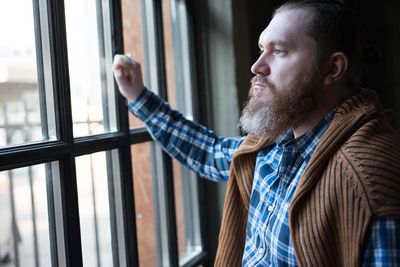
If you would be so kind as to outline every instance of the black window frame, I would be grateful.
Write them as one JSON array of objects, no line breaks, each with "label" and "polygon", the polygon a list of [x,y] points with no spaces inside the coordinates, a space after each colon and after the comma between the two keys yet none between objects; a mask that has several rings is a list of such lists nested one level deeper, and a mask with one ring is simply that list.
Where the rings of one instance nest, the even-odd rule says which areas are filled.
[{"label": "black window frame", "polygon": [[[117,117],[118,131],[90,136],[74,138],[73,133],[73,126],[68,64],[67,43],[64,1],[43,0],[47,7],[48,28],[52,74],[56,126],[59,139],[0,148],[0,171],[8,170],[40,164],[46,164],[46,169],[51,167],[45,163],[59,162],[59,169],[63,226],[65,266],[83,266],[82,254],[75,158],[80,156],[98,152],[109,152],[117,149],[119,158],[119,168],[123,170],[120,177],[124,228],[126,259],[127,266],[139,266],[135,219],[135,210],[133,190],[133,179],[131,157],[131,145],[152,141],[151,137],[145,128],[130,129],[125,99],[115,91],[117,102]],[[162,174],[166,183],[163,189],[167,208],[166,214],[168,246],[167,266],[179,266],[178,246],[175,216],[175,210],[172,163],[171,158],[159,149],[155,148],[153,153],[154,163],[157,174]],[[162,12],[161,0],[152,0],[154,19],[156,38],[156,49],[159,96],[167,98]],[[123,53],[122,13],[120,1],[110,1],[111,32],[113,54]],[[208,261],[205,240],[204,206],[200,204],[200,220],[203,251],[184,264],[184,267],[205,265]],[[47,177],[49,212],[49,224],[55,223],[52,183],[51,177]],[[44,73],[40,36],[37,51],[39,89],[44,87]],[[55,234],[50,233],[52,260],[52,266],[59,266]],[[33,0],[36,37],[41,35],[40,24],[36,19],[40,15],[39,0]],[[201,196],[203,184],[199,182],[199,188]],[[44,92],[40,92],[41,99],[44,99]],[[54,230],[54,226],[50,225],[50,232]],[[204,198],[200,196],[199,204]],[[43,123],[48,120],[42,118]]]}]

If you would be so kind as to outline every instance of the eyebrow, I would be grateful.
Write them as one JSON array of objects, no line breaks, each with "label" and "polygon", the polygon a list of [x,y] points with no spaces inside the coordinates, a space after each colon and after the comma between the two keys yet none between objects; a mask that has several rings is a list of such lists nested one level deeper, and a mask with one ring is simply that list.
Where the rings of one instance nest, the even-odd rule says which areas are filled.
[{"label": "eyebrow", "polygon": [[[270,42],[266,45],[271,46],[285,46],[285,47],[289,46],[289,43],[285,41],[281,40],[275,40]],[[261,42],[258,43],[260,50],[263,46],[261,43]]]}]

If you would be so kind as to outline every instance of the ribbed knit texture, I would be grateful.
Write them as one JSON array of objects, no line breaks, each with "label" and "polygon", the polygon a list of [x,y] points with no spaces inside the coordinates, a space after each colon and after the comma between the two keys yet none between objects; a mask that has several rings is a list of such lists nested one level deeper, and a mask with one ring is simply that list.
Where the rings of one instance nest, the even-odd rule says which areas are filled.
[{"label": "ribbed knit texture", "polygon": [[[385,112],[378,107],[378,100],[374,91],[362,89],[360,93],[346,100],[338,109],[332,122],[312,157],[298,185],[289,210],[289,221],[292,240],[299,266],[358,266],[361,262],[363,246],[373,219],[380,217],[400,218],[400,136],[390,127]],[[227,190],[215,266],[240,266],[245,242],[245,232],[256,157],[258,151],[274,143],[272,139],[258,140],[248,136],[239,148],[233,160]]]}]

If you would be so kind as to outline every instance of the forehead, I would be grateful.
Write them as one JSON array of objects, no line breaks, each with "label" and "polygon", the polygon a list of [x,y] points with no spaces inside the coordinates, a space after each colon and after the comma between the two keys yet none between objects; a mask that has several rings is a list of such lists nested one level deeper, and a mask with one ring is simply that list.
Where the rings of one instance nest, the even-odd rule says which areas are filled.
[{"label": "forehead", "polygon": [[290,44],[294,45],[307,39],[311,39],[311,37],[306,34],[305,30],[305,25],[310,22],[311,16],[311,12],[307,10],[301,9],[296,9],[292,10],[287,10],[279,11],[273,18],[265,30],[261,34],[259,40],[260,45],[267,45],[272,42],[281,42]]}]

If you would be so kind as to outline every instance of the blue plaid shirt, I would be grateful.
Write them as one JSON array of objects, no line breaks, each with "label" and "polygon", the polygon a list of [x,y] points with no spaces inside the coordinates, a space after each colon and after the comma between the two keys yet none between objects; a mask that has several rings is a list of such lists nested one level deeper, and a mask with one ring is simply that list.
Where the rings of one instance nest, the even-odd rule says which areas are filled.
[{"label": "blue plaid shirt", "polygon": [[[290,236],[288,221],[288,208],[298,182],[302,175],[316,147],[329,125],[334,113],[332,112],[317,125],[299,138],[294,138],[293,133],[289,132],[281,136],[277,141],[275,145],[259,152],[257,156],[246,233],[246,240],[242,266],[298,266]],[[203,176],[214,181],[228,181],[230,164],[234,154],[244,137],[227,138],[221,137],[204,127],[194,122],[187,120],[178,112],[171,109],[169,105],[146,88],[135,101],[129,104],[129,109],[140,119],[144,121],[152,137],[173,157],[189,168]],[[363,266],[400,266],[400,222],[389,218],[382,218],[374,221],[372,228],[364,249]]]}]

